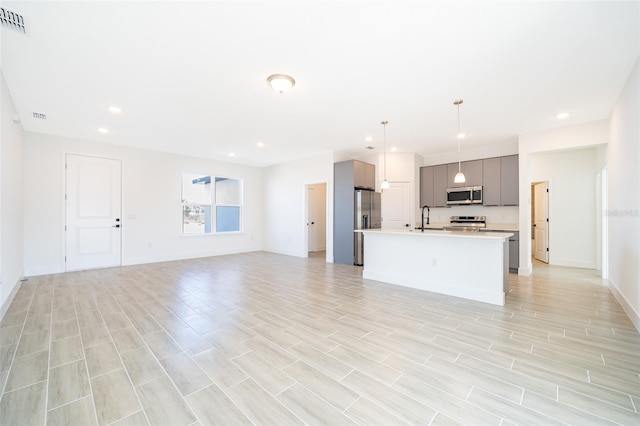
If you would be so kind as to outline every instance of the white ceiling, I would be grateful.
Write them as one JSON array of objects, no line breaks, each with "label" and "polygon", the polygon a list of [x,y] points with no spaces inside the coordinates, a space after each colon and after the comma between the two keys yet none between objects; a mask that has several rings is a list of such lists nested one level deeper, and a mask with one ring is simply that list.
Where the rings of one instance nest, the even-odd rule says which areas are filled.
[{"label": "white ceiling", "polygon": [[[2,28],[1,66],[25,130],[260,166],[272,165],[329,150],[359,156],[369,153],[364,147],[371,144],[382,152],[382,120],[387,120],[387,146],[428,156],[456,150],[456,99],[462,98],[461,123],[468,136],[462,147],[514,143],[520,133],[608,118],[640,51],[640,2],[601,2],[322,2],[318,1],[276,2],[60,2],[2,1],[2,6],[26,16],[28,35]],[[286,73],[296,78],[296,86],[284,95],[270,90],[265,79],[272,73]],[[118,117],[108,112],[109,105],[117,105],[124,111]],[[572,116],[560,122],[554,116],[565,110]],[[33,119],[32,112],[46,113],[46,120]],[[109,128],[109,134],[98,134],[97,127]]]}]

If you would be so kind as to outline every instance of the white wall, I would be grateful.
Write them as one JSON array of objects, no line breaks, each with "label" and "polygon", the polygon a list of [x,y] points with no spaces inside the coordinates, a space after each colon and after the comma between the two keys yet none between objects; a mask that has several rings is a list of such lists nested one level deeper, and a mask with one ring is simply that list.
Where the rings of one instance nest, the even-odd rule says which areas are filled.
[{"label": "white wall", "polygon": [[578,125],[564,127],[543,131],[526,133],[519,136],[519,208],[520,252],[520,260],[519,275],[530,275],[532,271],[531,254],[531,191],[530,187],[532,182],[531,171],[531,155],[545,152],[558,151],[589,147],[606,144],[609,138],[608,131],[609,125],[607,119]]},{"label": "white wall", "polygon": [[0,72],[0,100],[1,104],[0,127],[1,146],[0,151],[0,275],[0,317],[1,319],[19,287],[19,280],[24,276],[22,251],[23,245],[23,133],[21,125],[13,122],[13,115],[16,111],[14,104],[5,82],[4,75]]},{"label": "white wall", "polygon": [[597,268],[597,239],[598,231],[596,209],[596,178],[598,174],[597,163],[598,151],[596,147],[556,152],[531,154],[531,182],[548,181],[550,186],[549,197],[549,264],[593,269]]},{"label": "white wall", "polygon": [[640,331],[640,173],[640,57],[639,57],[610,117],[608,160],[608,236],[609,255],[608,260],[610,288],[633,322]]},{"label": "white wall", "polygon": [[262,217],[264,222],[263,241],[263,250],[301,257],[307,257],[307,242],[306,209],[307,203],[306,184],[327,183],[326,257],[328,262],[333,262],[333,168],[334,158],[332,153],[324,153],[316,156],[288,163],[273,166],[263,169],[263,202]]},{"label": "white wall", "polygon": [[[24,155],[25,183],[24,217],[25,222],[24,251],[25,274],[32,275],[55,273],[64,271],[65,242],[64,237],[64,202],[65,182],[64,163],[66,154],[70,153],[120,159],[123,165],[122,261],[124,265],[261,250],[262,214],[262,194],[261,169],[202,159],[78,140],[44,134],[25,132]],[[181,236],[181,176],[185,172],[219,175],[243,180],[244,201],[242,222],[244,232],[224,235]]]}]

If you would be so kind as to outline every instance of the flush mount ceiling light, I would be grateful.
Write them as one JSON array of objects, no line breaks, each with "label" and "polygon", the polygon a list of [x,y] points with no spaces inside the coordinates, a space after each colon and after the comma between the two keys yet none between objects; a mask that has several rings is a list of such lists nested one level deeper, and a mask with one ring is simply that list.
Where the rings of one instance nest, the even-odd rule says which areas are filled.
[{"label": "flush mount ceiling light", "polygon": [[389,183],[386,177],[386,165],[387,161],[386,156],[386,126],[388,123],[388,121],[382,121],[381,123],[383,126],[383,133],[384,131],[383,138],[384,162],[384,178],[382,182],[381,183],[381,189],[388,189],[389,187]]},{"label": "flush mount ceiling light", "polygon": [[458,141],[458,161],[459,169],[457,173],[454,178],[454,183],[465,183],[466,179],[464,175],[461,171],[461,164],[460,153],[461,155],[460,143],[461,139],[465,137],[465,135],[460,129],[460,106],[464,100],[460,99],[453,102],[456,107],[457,105],[458,129],[457,137]]},{"label": "flush mount ceiling light", "polygon": [[558,119],[564,119],[568,117],[569,117],[569,113],[565,112],[563,112],[556,115],[557,120]]},{"label": "flush mount ceiling light", "polygon": [[97,127],[97,131],[102,134],[106,134],[110,131],[106,128],[102,127],[98,128]]},{"label": "flush mount ceiling light", "polygon": [[122,111],[119,107],[115,106],[111,106],[107,108],[111,113],[116,114],[120,114]]},{"label": "flush mount ceiling light", "polygon": [[272,88],[280,93],[286,92],[292,88],[295,84],[295,80],[290,76],[282,74],[273,74],[268,77],[267,81],[271,86]]}]

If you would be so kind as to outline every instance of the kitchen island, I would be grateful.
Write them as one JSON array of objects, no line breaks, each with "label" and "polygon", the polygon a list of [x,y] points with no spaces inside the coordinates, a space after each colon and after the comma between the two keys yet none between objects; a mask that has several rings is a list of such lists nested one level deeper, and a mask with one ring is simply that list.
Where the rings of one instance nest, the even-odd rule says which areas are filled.
[{"label": "kitchen island", "polygon": [[394,230],[369,229],[356,231],[364,233],[364,261],[363,278],[464,298],[503,306],[509,287],[508,275],[509,253],[508,246],[510,233],[478,232],[465,232],[434,230]]}]

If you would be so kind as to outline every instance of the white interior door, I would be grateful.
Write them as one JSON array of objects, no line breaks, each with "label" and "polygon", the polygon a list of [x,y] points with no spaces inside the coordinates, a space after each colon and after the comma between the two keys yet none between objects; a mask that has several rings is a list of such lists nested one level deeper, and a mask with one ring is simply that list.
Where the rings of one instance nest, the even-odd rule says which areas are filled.
[{"label": "white interior door", "polygon": [[326,250],[326,184],[314,184],[308,186],[308,217],[307,221],[308,229],[308,251],[313,252]]},{"label": "white interior door", "polygon": [[390,187],[382,191],[382,210],[382,228],[387,229],[413,228],[412,221],[412,211],[413,207],[411,189],[411,184],[408,182],[390,182]]},{"label": "white interior door", "polygon": [[66,162],[66,271],[116,266],[121,265],[121,164],[120,160],[68,154]]},{"label": "white interior door", "polygon": [[534,227],[535,231],[534,246],[534,257],[538,260],[547,263],[549,262],[549,207],[548,209],[549,203],[548,182],[535,184],[534,189]]}]

